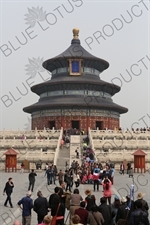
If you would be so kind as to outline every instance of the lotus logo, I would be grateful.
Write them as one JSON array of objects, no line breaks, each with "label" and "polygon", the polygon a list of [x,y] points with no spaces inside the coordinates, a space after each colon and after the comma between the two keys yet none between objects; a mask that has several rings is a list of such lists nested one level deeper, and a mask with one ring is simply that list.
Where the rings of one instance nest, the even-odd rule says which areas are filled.
[{"label": "lotus logo", "polygon": [[26,24],[30,25],[31,28],[35,26],[36,22],[44,21],[46,16],[46,11],[43,11],[43,7],[39,8],[39,5],[37,8],[33,7],[31,8],[33,9],[28,8],[28,10],[29,14],[25,14],[25,16]]},{"label": "lotus logo", "polygon": [[42,67],[43,59],[42,57],[41,60],[39,56],[38,58],[29,59],[28,57],[29,64],[28,64],[24,66],[28,68],[24,69],[28,72],[25,74],[30,75],[31,78],[34,78],[35,77],[37,73],[43,72],[46,70]]}]

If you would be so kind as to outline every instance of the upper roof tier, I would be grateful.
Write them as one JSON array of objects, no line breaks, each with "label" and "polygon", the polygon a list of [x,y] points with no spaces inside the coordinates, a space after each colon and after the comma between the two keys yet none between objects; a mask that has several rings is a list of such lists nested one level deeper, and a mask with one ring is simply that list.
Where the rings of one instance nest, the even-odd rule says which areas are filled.
[{"label": "upper roof tier", "polygon": [[94,56],[88,52],[80,45],[80,41],[78,37],[79,31],[79,30],[80,29],[76,28],[74,29],[73,30],[73,34],[74,38],[72,39],[70,47],[65,50],[64,52],[53,58],[49,59],[44,62],[43,63],[43,67],[49,71],[51,72],[57,68],[68,67],[68,59],[82,59],[83,61],[83,66],[93,68],[99,71],[100,73],[105,70],[109,67],[109,63],[108,62],[104,60]]}]

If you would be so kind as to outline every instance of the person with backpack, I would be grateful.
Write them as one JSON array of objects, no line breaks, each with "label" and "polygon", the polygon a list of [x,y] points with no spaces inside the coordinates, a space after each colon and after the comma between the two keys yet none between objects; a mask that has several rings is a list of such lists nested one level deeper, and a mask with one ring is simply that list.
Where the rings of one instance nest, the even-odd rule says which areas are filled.
[{"label": "person with backpack", "polygon": [[92,193],[90,189],[88,189],[84,192],[86,193],[84,194],[88,196],[85,198],[86,205],[86,209],[87,211],[91,211],[92,206],[96,205],[96,200],[95,195],[92,195]]},{"label": "person with backpack", "polygon": [[135,201],[135,210],[131,213],[130,217],[130,221],[129,224],[132,225],[149,225],[148,214],[146,211],[142,211],[142,202],[140,200],[136,200],[138,201]]}]

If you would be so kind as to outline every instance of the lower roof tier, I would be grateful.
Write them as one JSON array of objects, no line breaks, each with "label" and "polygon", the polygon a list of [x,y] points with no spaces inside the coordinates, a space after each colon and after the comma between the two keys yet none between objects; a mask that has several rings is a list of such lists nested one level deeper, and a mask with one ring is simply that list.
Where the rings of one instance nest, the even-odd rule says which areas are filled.
[{"label": "lower roof tier", "polygon": [[59,109],[68,108],[72,109],[77,108],[77,109],[81,108],[92,109],[102,109],[114,111],[120,113],[120,114],[125,113],[129,110],[128,109],[119,105],[118,105],[107,99],[91,96],[83,97],[85,96],[63,96],[55,97],[57,96],[53,97],[50,97],[38,102],[34,104],[24,108],[23,111],[28,113],[32,113],[40,110],[41,111],[47,109]]}]

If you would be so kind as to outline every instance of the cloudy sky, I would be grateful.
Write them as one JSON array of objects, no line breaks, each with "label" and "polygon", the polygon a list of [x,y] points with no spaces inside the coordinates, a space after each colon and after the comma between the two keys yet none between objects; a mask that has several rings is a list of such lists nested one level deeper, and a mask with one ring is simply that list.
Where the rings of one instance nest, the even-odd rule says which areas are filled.
[{"label": "cloudy sky", "polygon": [[4,129],[8,130],[13,129],[26,129],[30,120],[30,115],[23,112],[22,108],[38,101],[39,97],[30,91],[30,87],[38,83],[44,82],[50,78],[50,74],[45,70],[41,68],[41,63],[45,60],[53,57],[59,54],[69,47],[72,37],[72,29],[77,26],[80,30],[79,38],[83,47],[92,54],[105,60],[110,63],[110,67],[101,74],[101,79],[121,86],[121,91],[112,98],[114,102],[128,108],[129,112],[125,114],[121,115],[120,121],[121,127],[125,128],[150,126],[150,80],[149,76],[150,54],[150,48],[149,44],[150,40],[150,1],[130,1],[132,0],[125,1],[121,0],[115,1],[87,0],[41,1],[11,1],[1,0],[0,5],[0,81],[0,130]]}]

